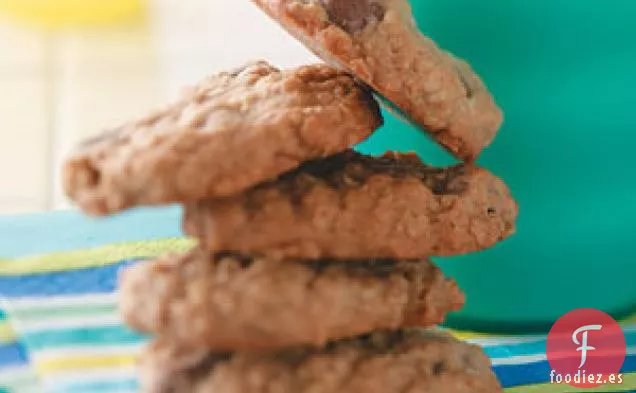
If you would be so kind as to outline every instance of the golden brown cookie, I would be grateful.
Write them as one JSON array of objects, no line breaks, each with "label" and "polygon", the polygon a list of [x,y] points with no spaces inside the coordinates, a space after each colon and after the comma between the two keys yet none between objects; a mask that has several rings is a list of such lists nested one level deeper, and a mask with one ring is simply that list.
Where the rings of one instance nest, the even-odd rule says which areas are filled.
[{"label": "golden brown cookie", "polygon": [[467,63],[442,50],[430,39],[421,34],[416,25],[407,0],[252,0],[262,9],[320,57],[332,64],[348,70],[377,91],[428,132],[438,142],[459,158],[466,160],[475,160],[484,147],[491,143],[503,121],[502,112],[480,78]]},{"label": "golden brown cookie", "polygon": [[325,258],[341,259],[380,258],[413,259],[469,253],[490,247],[514,233],[518,210],[517,205],[503,181],[484,169],[463,165],[442,169],[426,166],[415,155],[389,154],[382,157],[370,157],[350,151],[324,159],[310,162],[272,182],[260,185],[240,195],[222,200],[204,201],[187,205],[184,226],[186,233],[200,238],[202,246],[212,251],[234,251],[247,254],[258,253],[276,256],[312,259]]},{"label": "golden brown cookie", "polygon": [[415,330],[380,332],[351,339],[333,342],[320,349],[300,348],[261,352],[240,352],[232,354],[212,354],[202,350],[192,351],[176,347],[162,339],[151,344],[141,356],[141,383],[143,393],[351,393],[390,393],[394,392],[421,393],[501,393],[502,389],[490,366],[489,360],[479,347],[457,341],[449,335],[439,332]]},{"label": "golden brown cookie", "polygon": [[196,250],[190,253],[166,255],[154,261],[138,264],[124,272],[120,284],[120,308],[124,321],[130,326],[140,331],[167,337],[183,346],[204,347],[214,351],[228,351],[254,349],[268,349],[298,345],[323,345],[330,340],[350,337],[380,329],[433,326],[444,321],[446,313],[460,309],[464,302],[464,296],[453,280],[445,278],[442,272],[429,261],[308,261],[292,260],[280,261],[262,257],[250,257],[228,254],[213,255]]},{"label": "golden brown cookie", "polygon": [[103,215],[139,205],[153,205],[232,195],[296,167],[304,161],[340,152],[365,139],[383,123],[378,106],[369,93],[349,76],[326,65],[305,66],[294,70],[281,71],[264,62],[255,62],[230,72],[224,72],[207,78],[184,94],[178,101],[157,112],[104,133],[81,144],[68,158],[63,168],[63,183],[67,194],[85,211],[94,215]]}]

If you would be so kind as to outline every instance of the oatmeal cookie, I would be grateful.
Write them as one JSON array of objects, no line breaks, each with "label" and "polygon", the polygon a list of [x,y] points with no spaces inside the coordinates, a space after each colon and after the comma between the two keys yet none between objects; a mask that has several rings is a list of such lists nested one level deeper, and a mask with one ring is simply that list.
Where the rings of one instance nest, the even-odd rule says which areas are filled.
[{"label": "oatmeal cookie", "polygon": [[340,152],[366,139],[383,122],[379,108],[369,92],[346,74],[325,65],[310,65],[291,70],[281,71],[264,62],[255,62],[230,72],[224,72],[207,78],[185,93],[181,99],[161,110],[85,141],[70,154],[63,167],[63,182],[66,193],[85,211],[93,215],[104,215],[139,205],[154,205],[233,195],[296,167],[302,162]]},{"label": "oatmeal cookie", "polygon": [[425,130],[439,143],[459,158],[468,161],[475,160],[483,149],[492,142],[503,121],[503,114],[481,79],[468,63],[442,50],[433,41],[418,30],[407,0],[251,0],[315,53],[331,64],[347,70],[377,91],[409,118]]},{"label": "oatmeal cookie", "polygon": [[352,259],[383,258],[412,259],[463,254],[489,248],[514,233],[518,210],[517,205],[503,181],[484,169],[469,165],[462,165],[446,168],[436,168],[425,165],[414,155],[391,153],[381,157],[370,157],[350,151],[324,159],[310,162],[270,183],[262,184],[240,195],[220,200],[197,202],[186,207],[184,226],[185,232],[200,239],[202,246],[212,251],[234,251],[249,254],[260,253],[278,257]]},{"label": "oatmeal cookie", "polygon": [[429,261],[403,261],[381,260],[357,261],[326,261],[278,260],[229,254],[214,255],[196,250],[186,254],[172,254],[129,268],[122,276],[120,286],[120,309],[125,323],[139,331],[167,337],[183,346],[204,347],[214,351],[227,351],[309,345],[320,346],[331,340],[354,336],[380,329],[433,326],[444,321],[447,312],[460,309],[464,302],[464,296],[453,280],[447,279],[439,269]]},{"label": "oatmeal cookie", "polygon": [[489,360],[479,347],[457,341],[449,335],[439,332],[416,330],[397,330],[380,332],[330,343],[323,348],[291,348],[273,351],[240,352],[232,354],[212,353],[200,350],[191,351],[160,339],[148,346],[141,359],[141,384],[144,393],[310,393],[377,393],[400,392],[437,393],[501,393],[502,388],[491,368]]}]

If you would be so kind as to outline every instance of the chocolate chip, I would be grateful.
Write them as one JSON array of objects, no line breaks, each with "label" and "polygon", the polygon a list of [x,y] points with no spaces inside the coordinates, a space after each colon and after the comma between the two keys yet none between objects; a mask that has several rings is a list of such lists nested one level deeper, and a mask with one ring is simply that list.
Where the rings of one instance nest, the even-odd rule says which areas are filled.
[{"label": "chocolate chip", "polygon": [[83,187],[90,188],[96,188],[100,184],[102,177],[100,170],[95,167],[92,162],[86,162],[84,167],[79,172],[78,170],[76,178],[76,183],[80,183]]},{"label": "chocolate chip", "polygon": [[328,267],[335,267],[346,270],[350,275],[358,275],[364,277],[372,276],[381,278],[390,276],[396,269],[396,261],[391,259],[357,260],[336,260],[322,259],[320,260],[303,261],[303,263],[317,274],[322,274]]},{"label": "chocolate chip", "polygon": [[467,98],[471,99],[474,95],[474,90],[470,83],[469,82],[466,75],[465,75],[460,71],[458,69],[458,74],[461,82],[465,90],[466,99]]},{"label": "chocolate chip", "polygon": [[384,18],[385,10],[383,6],[372,0],[320,0],[327,11],[331,21],[349,33],[356,33],[364,29],[370,23],[380,21]]},{"label": "chocolate chip", "polygon": [[446,190],[446,183],[443,181],[439,181],[434,183],[433,182],[432,191],[435,195],[441,195],[445,194]]},{"label": "chocolate chip", "polygon": [[446,367],[444,363],[440,361],[438,362],[437,362],[433,365],[432,370],[433,375],[439,375],[441,374],[445,371]]},{"label": "chocolate chip", "polygon": [[432,192],[437,195],[459,195],[466,191],[469,185],[463,176],[465,175],[465,168],[462,166],[457,166],[440,172],[436,176],[430,177],[427,179],[430,183]]},{"label": "chocolate chip", "polygon": [[188,379],[195,380],[199,380],[204,378],[209,375],[216,365],[221,362],[226,362],[230,360],[232,356],[230,353],[214,353],[207,356],[200,361],[193,367],[188,370],[187,369]]}]

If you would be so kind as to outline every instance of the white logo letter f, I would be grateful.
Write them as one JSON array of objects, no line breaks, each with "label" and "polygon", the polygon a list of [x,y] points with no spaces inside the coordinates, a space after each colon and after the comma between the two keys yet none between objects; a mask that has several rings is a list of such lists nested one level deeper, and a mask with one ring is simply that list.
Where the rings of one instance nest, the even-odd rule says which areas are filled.
[{"label": "white logo letter f", "polygon": [[[588,331],[593,330],[601,330],[603,325],[589,325],[578,328],[573,334],[572,339],[575,344],[580,345],[577,349],[577,351],[581,351],[581,361],[579,369],[586,363],[587,350],[595,350],[596,348],[587,345],[588,341]],[[582,339],[580,343],[577,337],[578,334],[582,332]]]}]

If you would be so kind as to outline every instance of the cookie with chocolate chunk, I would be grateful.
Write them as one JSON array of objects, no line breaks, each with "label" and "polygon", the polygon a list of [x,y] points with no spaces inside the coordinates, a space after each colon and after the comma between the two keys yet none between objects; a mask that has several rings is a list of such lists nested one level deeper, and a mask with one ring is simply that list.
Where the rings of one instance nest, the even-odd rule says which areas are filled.
[{"label": "cookie with chocolate chunk", "polygon": [[313,65],[291,70],[281,71],[264,62],[255,62],[230,72],[223,72],[207,78],[189,90],[176,102],[159,111],[104,133],[81,144],[66,160],[63,170],[63,182],[66,193],[85,211],[94,215],[104,215],[139,205],[153,205],[232,195],[296,167],[302,162],[340,152],[365,139],[383,123],[379,108],[368,91],[355,82],[353,78],[326,65]]},{"label": "cookie with chocolate chunk", "polygon": [[442,50],[430,39],[418,31],[407,0],[252,0],[261,8],[320,57],[332,64],[344,68],[376,90],[404,114],[428,132],[434,139],[456,156],[464,160],[475,160],[483,149],[491,143],[503,121],[502,112],[480,78],[466,62]]},{"label": "cookie with chocolate chunk", "polygon": [[381,157],[371,157],[349,151],[325,159],[309,162],[271,182],[259,185],[238,196],[214,201],[202,201],[186,206],[184,229],[187,233],[200,239],[202,247],[215,251],[231,251],[301,258],[332,258],[336,259],[381,258],[412,259],[463,254],[491,247],[514,232],[518,209],[517,205],[503,181],[484,169],[467,164],[446,168],[436,168],[425,165],[415,155],[391,153]]},{"label": "cookie with chocolate chunk", "polygon": [[464,303],[464,296],[453,280],[445,278],[442,272],[429,261],[401,261],[385,260],[331,261],[275,260],[270,258],[223,254],[214,255],[196,250],[183,255],[176,254],[163,256],[154,261],[140,264],[128,269],[122,276],[120,284],[120,308],[124,321],[130,326],[140,331],[168,337],[179,345],[201,347],[216,351],[274,348],[296,345],[323,345],[329,340],[350,337],[380,329],[433,326],[442,322],[447,312],[458,310]]},{"label": "cookie with chocolate chunk", "polygon": [[272,351],[240,352],[232,354],[211,353],[202,349],[192,350],[176,346],[162,339],[154,342],[147,347],[141,357],[141,384],[143,393],[335,393],[379,393],[402,392],[435,393],[502,393],[502,388],[491,368],[489,360],[479,347],[457,341],[449,335],[435,331],[409,330],[379,332],[350,339],[333,342],[320,349],[310,348],[297,348]]}]

